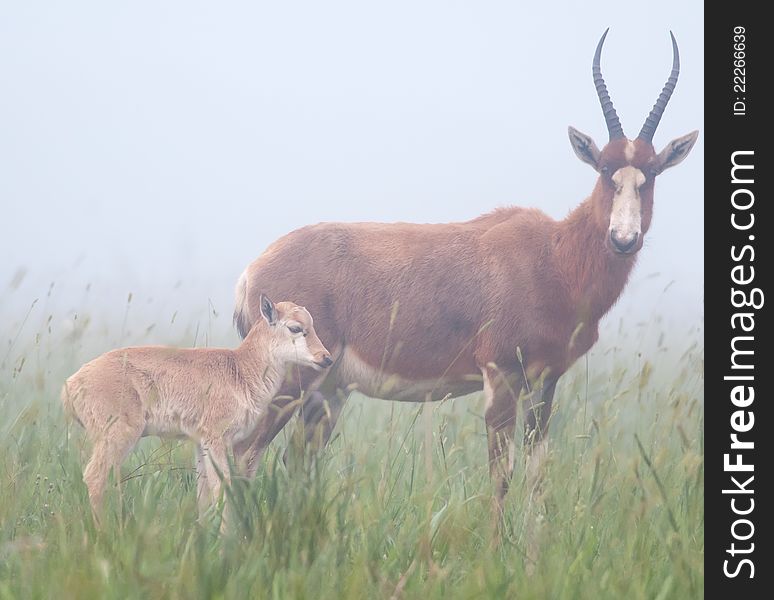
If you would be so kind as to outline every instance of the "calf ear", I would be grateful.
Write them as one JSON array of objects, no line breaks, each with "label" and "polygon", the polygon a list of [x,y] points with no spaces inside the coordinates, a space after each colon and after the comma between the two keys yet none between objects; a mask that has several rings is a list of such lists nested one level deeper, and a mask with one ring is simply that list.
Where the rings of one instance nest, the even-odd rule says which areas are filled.
[{"label": "calf ear", "polygon": [[600,152],[592,138],[570,126],[568,132],[572,147],[578,157],[584,162],[590,165],[597,171]]},{"label": "calf ear", "polygon": [[683,161],[693,147],[698,137],[698,130],[670,141],[665,148],[660,152],[656,158],[656,169],[659,174],[667,169],[676,165]]},{"label": "calf ear", "polygon": [[260,307],[261,313],[263,317],[271,326],[275,325],[278,319],[278,316],[276,308],[274,304],[265,294],[261,294],[260,299]]}]

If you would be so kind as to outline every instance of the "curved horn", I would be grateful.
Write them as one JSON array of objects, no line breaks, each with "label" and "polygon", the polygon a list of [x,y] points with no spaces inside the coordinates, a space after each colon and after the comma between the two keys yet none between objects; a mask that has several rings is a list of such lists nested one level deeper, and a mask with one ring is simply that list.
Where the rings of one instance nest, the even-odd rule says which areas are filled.
[{"label": "curved horn", "polygon": [[601,71],[600,64],[601,53],[602,47],[609,29],[609,27],[603,34],[598,44],[594,57],[592,69],[593,79],[604,115],[609,134],[611,140],[618,138],[624,137],[624,133],[618,117],[608,93]]},{"label": "curved horn", "polygon": [[671,73],[665,85],[654,106],[647,117],[639,134],[638,138],[652,144],[652,139],[658,125],[668,102],[676,86],[680,68],[678,47],[674,36],[670,30],[673,50],[673,63]]}]

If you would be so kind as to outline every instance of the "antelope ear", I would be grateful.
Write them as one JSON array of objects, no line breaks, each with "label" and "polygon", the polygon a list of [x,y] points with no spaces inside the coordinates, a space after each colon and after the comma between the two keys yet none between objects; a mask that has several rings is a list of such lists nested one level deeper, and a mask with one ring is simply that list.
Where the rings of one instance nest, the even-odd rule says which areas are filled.
[{"label": "antelope ear", "polygon": [[597,171],[600,152],[592,138],[570,126],[568,132],[572,147],[578,157],[584,162],[590,165]]},{"label": "antelope ear", "polygon": [[697,130],[673,140],[657,155],[655,167],[657,172],[659,173],[682,162],[687,156],[697,140],[699,132]]},{"label": "antelope ear", "polygon": [[260,308],[262,316],[268,323],[271,326],[275,325],[278,319],[278,316],[276,308],[274,304],[265,294],[261,294],[260,299]]}]

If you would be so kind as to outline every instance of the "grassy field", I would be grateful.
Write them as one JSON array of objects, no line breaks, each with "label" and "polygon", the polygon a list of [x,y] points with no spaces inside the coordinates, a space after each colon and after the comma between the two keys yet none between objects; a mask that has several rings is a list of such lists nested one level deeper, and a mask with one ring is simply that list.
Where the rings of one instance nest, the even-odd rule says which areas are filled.
[{"label": "grassy field", "polygon": [[[292,428],[288,427],[271,446],[254,481],[236,481],[232,491],[238,514],[235,534],[219,539],[217,517],[197,522],[192,445],[176,441],[144,440],[124,466],[121,496],[114,486],[107,499],[107,528],[98,534],[93,528],[80,469],[87,450],[81,430],[64,420],[57,395],[64,379],[86,360],[114,346],[140,342],[192,344],[233,341],[225,316],[184,327],[173,317],[145,325],[129,311],[112,320],[60,314],[35,306],[27,319],[3,319],[0,353],[0,598],[423,598],[624,598],[631,600],[703,597],[703,358],[701,330],[669,327],[659,322],[610,326],[597,347],[559,382],[551,428],[551,449],[540,506],[531,505],[518,471],[507,504],[502,543],[493,544],[482,398],[478,395],[434,405],[396,404],[352,396],[331,444],[313,469],[288,471],[279,458]],[[533,575],[526,574],[524,562],[525,527],[534,514],[544,515],[538,531],[542,551]]]}]

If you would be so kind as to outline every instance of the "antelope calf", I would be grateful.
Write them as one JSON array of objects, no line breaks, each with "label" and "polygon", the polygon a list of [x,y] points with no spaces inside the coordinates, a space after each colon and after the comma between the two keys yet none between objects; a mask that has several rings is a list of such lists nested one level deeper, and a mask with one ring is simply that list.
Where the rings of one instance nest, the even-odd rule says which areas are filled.
[{"label": "antelope calf", "polygon": [[113,468],[118,479],[121,464],[141,437],[149,435],[189,438],[197,444],[198,501],[200,513],[219,497],[222,482],[229,482],[228,454],[234,444],[249,437],[262,413],[282,386],[287,364],[297,364],[321,370],[332,363],[331,356],[314,331],[312,316],[305,308],[289,302],[274,303],[263,294],[260,299],[260,318],[237,349],[183,349],[157,346],[131,347],[110,351],[87,363],[66,381],[61,394],[64,407],[84,427],[93,446],[92,454],[83,474],[96,523],[100,523],[102,499],[109,471]]}]

